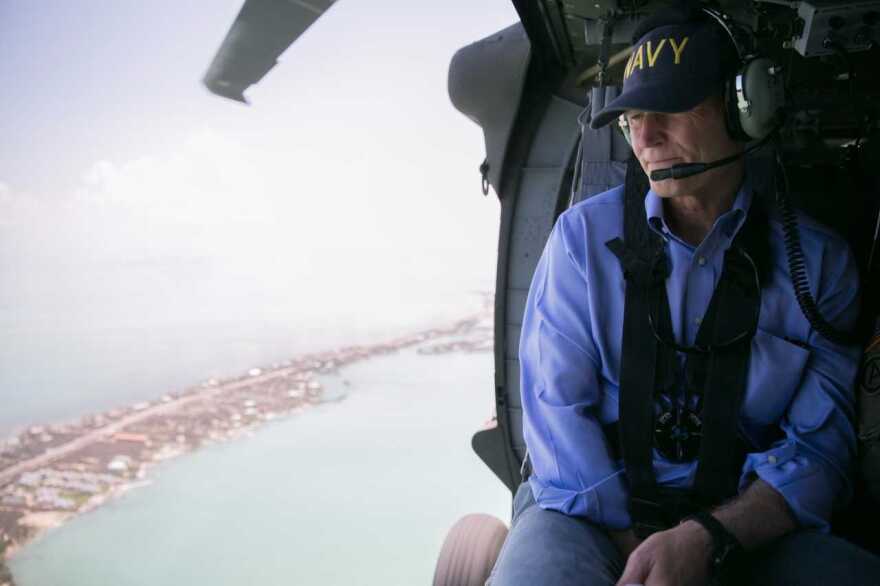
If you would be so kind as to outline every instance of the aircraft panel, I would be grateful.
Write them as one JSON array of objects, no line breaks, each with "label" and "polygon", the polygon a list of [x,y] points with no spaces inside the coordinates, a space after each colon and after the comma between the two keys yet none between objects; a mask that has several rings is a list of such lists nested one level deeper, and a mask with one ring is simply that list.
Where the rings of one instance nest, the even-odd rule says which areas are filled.
[{"label": "aircraft panel", "polygon": [[510,287],[508,290],[508,294],[506,312],[506,324],[511,325],[519,326],[522,324],[523,316],[528,294],[528,288],[521,289]]},{"label": "aircraft panel", "polygon": [[448,86],[449,96],[454,106],[482,128],[486,147],[487,179],[498,191],[507,147],[516,118],[530,60],[530,46],[522,26],[518,23],[489,37],[461,49],[454,56],[449,67]]},{"label": "aircraft panel", "polygon": [[510,326],[508,323],[508,327],[506,341],[506,357],[513,359],[518,358],[518,354],[521,331],[521,327],[515,326]]},{"label": "aircraft panel", "polygon": [[535,138],[526,163],[527,167],[559,167],[567,165],[569,156],[579,134],[579,128],[577,124],[577,118],[584,106],[558,97],[552,96],[544,119]]},{"label": "aircraft panel", "polygon": [[508,404],[511,407],[521,407],[520,382],[520,364],[518,360],[511,358],[506,360],[507,377],[508,377],[506,388],[507,388]]},{"label": "aircraft panel", "polygon": [[522,427],[523,416],[521,407],[511,407],[509,410],[509,418],[511,429],[515,430],[512,438],[514,451],[520,461],[522,461],[525,456],[526,448],[522,434],[523,425]]},{"label": "aircraft panel", "polygon": [[553,216],[557,204],[556,197],[561,170],[557,166],[548,168],[531,168],[522,170],[521,195],[517,204],[517,211],[512,229],[514,236],[511,241],[508,263],[509,277],[508,287],[527,289],[553,223]]}]

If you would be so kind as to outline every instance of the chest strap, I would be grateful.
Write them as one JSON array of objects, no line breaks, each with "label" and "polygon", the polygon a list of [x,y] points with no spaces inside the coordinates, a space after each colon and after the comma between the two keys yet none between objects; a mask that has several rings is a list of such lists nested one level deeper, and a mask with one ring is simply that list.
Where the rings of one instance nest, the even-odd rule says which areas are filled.
[{"label": "chest strap", "polygon": [[[666,528],[697,508],[714,505],[736,494],[745,448],[737,432],[738,415],[745,390],[751,345],[760,307],[760,283],[768,257],[765,218],[755,200],[746,222],[726,253],[722,273],[697,334],[695,346],[686,348],[675,344],[665,283],[670,271],[663,238],[648,228],[643,202],[649,186],[645,175],[635,159],[628,162],[625,191],[623,239],[615,238],[605,244],[619,259],[626,285],[620,376],[618,440],[630,487],[629,509],[637,531],[643,536]],[[701,423],[695,427],[672,427],[679,436],[675,441],[698,441],[698,464],[693,488],[683,496],[681,491],[658,487],[652,466],[658,433],[657,406],[661,395],[673,396],[672,401],[677,404],[676,391],[683,391],[685,408],[694,397]],[[686,352],[684,389],[676,389],[677,351]]]}]

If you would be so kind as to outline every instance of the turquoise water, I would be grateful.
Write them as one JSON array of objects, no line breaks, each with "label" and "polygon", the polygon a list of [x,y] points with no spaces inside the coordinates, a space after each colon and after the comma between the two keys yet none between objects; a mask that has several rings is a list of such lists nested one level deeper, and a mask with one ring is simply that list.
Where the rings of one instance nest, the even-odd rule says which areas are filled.
[{"label": "turquoise water", "polygon": [[150,484],[48,533],[9,562],[19,586],[222,585],[428,584],[446,531],[459,517],[470,512],[487,512],[509,521],[510,494],[470,450],[470,438],[487,416],[492,396],[492,357],[490,353],[422,356],[410,350],[358,363],[324,379],[329,395],[344,394],[344,400],[328,403],[265,427],[249,438],[205,449],[154,469]]}]

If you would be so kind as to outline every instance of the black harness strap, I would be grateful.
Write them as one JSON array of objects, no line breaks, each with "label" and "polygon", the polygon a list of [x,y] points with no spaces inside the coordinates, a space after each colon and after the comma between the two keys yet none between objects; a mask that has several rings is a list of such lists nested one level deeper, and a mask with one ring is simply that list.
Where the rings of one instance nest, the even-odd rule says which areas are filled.
[{"label": "black harness strap", "polygon": [[[620,453],[623,458],[630,487],[630,510],[634,517],[649,519],[657,517],[656,505],[658,494],[653,468],[653,446],[654,392],[659,386],[663,386],[668,360],[658,358],[658,352],[665,355],[667,350],[658,347],[653,337],[644,335],[650,326],[648,322],[653,300],[660,296],[665,301],[665,281],[668,275],[668,265],[664,254],[662,237],[640,228],[645,222],[643,206],[639,206],[648,187],[647,179],[635,159],[628,161],[625,188],[624,238],[633,245],[627,246],[618,238],[605,243],[619,259],[627,282],[623,331],[623,348],[620,367],[619,422],[618,428]],[[669,303],[665,303],[667,315]]]},{"label": "black harness strap", "polygon": [[726,252],[722,273],[697,336],[697,346],[717,345],[733,339],[748,323],[755,326],[740,340],[726,347],[715,349],[711,354],[691,355],[688,361],[689,379],[704,379],[691,381],[703,392],[702,437],[694,491],[705,505],[714,505],[735,495],[746,448],[737,431],[738,417],[747,382],[751,345],[759,315],[761,286],[768,269],[769,249],[766,218],[757,197],[752,204],[747,221]]},{"label": "black harness strap", "polygon": [[[738,414],[745,389],[750,353],[751,336],[728,348],[716,350],[706,358],[691,356],[688,361],[701,359],[708,361],[708,371],[703,383],[702,436],[700,446],[699,461],[694,484],[694,492],[706,506],[715,504],[735,494],[739,470],[742,462],[737,430]],[[723,273],[712,301],[712,316],[704,321],[698,334],[712,332],[704,338],[717,341],[728,340],[753,319],[752,301],[759,291],[740,291],[733,285],[734,279]],[[731,267],[730,256],[738,253],[728,250],[724,272],[728,272]],[[720,316],[719,306],[724,308],[724,315]]]},{"label": "black harness strap", "polygon": [[[623,457],[630,488],[630,511],[637,533],[642,537],[669,526],[701,506],[714,505],[735,494],[744,453],[737,431],[738,414],[745,389],[753,330],[743,332],[744,324],[757,324],[762,270],[745,249],[757,256],[762,264],[769,256],[766,246],[766,222],[759,212],[752,213],[726,253],[723,271],[697,335],[696,348],[706,348],[703,352],[689,354],[685,374],[687,391],[700,396],[702,404],[698,467],[693,491],[658,488],[653,470],[653,450],[656,441],[655,398],[673,389],[678,362],[672,345],[658,342],[657,332],[661,332],[664,339],[673,340],[673,333],[665,282],[670,272],[663,239],[649,228],[644,214],[644,200],[648,187],[647,178],[634,158],[628,162],[625,189],[624,220],[624,242],[617,238],[605,243],[619,260],[626,280],[626,291],[620,376],[618,435],[620,453]],[[752,210],[760,208],[755,201]]]}]

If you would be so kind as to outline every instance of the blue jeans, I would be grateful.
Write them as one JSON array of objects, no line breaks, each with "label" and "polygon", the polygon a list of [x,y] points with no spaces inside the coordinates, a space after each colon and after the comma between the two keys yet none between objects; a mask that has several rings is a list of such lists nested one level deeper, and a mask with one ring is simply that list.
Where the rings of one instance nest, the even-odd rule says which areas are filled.
[{"label": "blue jeans", "polygon": [[[582,518],[542,509],[536,505],[528,484],[524,483],[515,494],[513,523],[488,583],[492,586],[536,586],[545,584],[555,586],[614,586],[626,565],[615,545],[603,530]],[[834,536],[810,531],[800,531],[785,536],[748,554],[746,563],[737,569],[738,575],[721,576],[723,583],[754,586],[829,586],[877,586],[880,582],[880,558]]]}]

